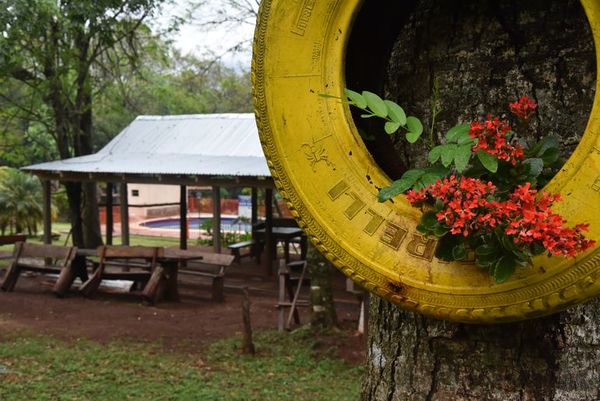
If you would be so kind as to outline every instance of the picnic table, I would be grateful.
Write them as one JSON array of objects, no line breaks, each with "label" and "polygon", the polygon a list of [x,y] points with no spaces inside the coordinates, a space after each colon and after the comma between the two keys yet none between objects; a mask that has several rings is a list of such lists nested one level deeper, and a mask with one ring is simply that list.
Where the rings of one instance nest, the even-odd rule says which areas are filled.
[{"label": "picnic table", "polygon": [[[213,279],[213,300],[223,301],[223,284],[224,268],[230,265],[233,260],[233,256],[229,255],[213,254],[196,250],[183,250],[176,248],[156,248],[155,258],[157,265],[142,278],[138,272],[123,271],[111,274],[110,278],[136,281],[141,278],[147,281],[142,292],[146,301],[153,304],[161,297],[167,300],[176,302],[180,300],[178,288],[178,277],[181,265],[187,265],[184,272],[207,277]],[[197,262],[207,265],[219,266],[219,271],[213,274],[199,271],[187,262]],[[100,258],[101,246],[97,249],[78,249],[76,255],[87,258]],[[135,251],[135,247],[115,247],[124,249],[121,255],[122,259],[128,259],[128,249]],[[126,269],[141,266],[134,263],[126,263],[115,264]],[[129,253],[133,257],[134,253]]]},{"label": "picnic table", "polygon": [[[303,259],[306,254],[307,244],[307,237],[300,228],[294,227],[274,226],[272,229],[272,235],[271,235],[273,254],[267,256],[273,260],[276,256],[276,247],[278,242],[284,242],[284,258],[287,265],[290,261],[289,246],[291,242],[297,238],[299,238]],[[260,228],[255,231],[255,234],[264,241],[266,234],[266,228]]]}]

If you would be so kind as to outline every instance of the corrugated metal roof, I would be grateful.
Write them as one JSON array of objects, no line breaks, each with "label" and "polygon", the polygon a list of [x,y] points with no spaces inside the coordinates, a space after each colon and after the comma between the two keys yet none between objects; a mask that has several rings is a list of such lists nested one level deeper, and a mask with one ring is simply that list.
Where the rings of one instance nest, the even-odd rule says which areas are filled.
[{"label": "corrugated metal roof", "polygon": [[217,114],[166,116],[139,116],[107,145],[95,154],[86,156],[28,166],[23,170],[34,171],[86,173],[147,174],[199,175],[212,176],[246,176],[271,177],[260,143],[254,115],[248,114]]}]

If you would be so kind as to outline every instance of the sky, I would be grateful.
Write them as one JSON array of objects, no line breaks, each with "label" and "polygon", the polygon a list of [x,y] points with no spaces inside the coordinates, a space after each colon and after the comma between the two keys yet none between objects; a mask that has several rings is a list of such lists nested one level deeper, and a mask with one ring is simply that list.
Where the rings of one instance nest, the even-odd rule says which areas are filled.
[{"label": "sky", "polygon": [[[191,53],[201,57],[210,53],[221,56],[224,63],[232,67],[249,69],[251,60],[251,49],[249,44],[244,51],[233,54],[226,51],[242,41],[251,41],[254,30],[254,21],[209,27],[201,27],[203,21],[215,20],[218,10],[222,9],[229,13],[234,14],[235,10],[225,4],[225,0],[208,0],[206,5],[195,11],[193,18],[188,22],[181,26],[179,31],[171,36],[175,46],[185,54]],[[184,15],[189,5],[189,0],[175,0],[174,4],[170,6],[159,16],[157,21],[160,26],[166,26],[174,15]]]}]

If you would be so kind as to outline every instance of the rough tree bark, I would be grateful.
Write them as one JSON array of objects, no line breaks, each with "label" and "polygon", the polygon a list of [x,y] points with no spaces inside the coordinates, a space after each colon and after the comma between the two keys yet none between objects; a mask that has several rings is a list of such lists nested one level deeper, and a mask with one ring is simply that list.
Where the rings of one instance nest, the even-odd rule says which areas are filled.
[{"label": "rough tree bark", "polygon": [[[458,122],[468,121],[490,111],[497,114],[506,111],[508,102],[520,95],[530,95],[541,104],[532,124],[537,133],[531,139],[551,134],[560,136],[566,157],[576,146],[585,127],[594,96],[596,71],[592,37],[583,9],[577,1],[500,1],[414,0],[402,3],[402,14],[393,30],[395,38],[387,55],[389,62],[379,87],[370,87],[399,102],[411,114],[423,117],[424,124],[430,123],[430,107],[434,86],[439,86],[438,105],[444,110],[438,117],[436,136]],[[372,297],[368,363],[363,389],[363,400],[485,401],[489,400],[600,401],[600,301],[594,301],[550,317],[513,324],[482,326],[447,323],[404,312],[383,300]],[[399,142],[394,157],[377,155],[385,146],[366,143],[382,166],[393,178],[405,168],[423,163],[424,147],[419,156]],[[349,72],[349,81],[358,85],[374,81],[355,69]],[[362,13],[375,12],[367,2]],[[363,58],[376,65],[375,60],[362,54]]]}]

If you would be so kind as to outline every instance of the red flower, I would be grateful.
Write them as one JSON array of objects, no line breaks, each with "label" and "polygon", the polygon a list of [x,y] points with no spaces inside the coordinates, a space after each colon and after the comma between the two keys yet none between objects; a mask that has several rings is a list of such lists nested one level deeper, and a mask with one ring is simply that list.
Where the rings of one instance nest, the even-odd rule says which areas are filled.
[{"label": "red flower", "polygon": [[506,137],[511,131],[511,127],[507,121],[503,121],[496,117],[492,118],[489,114],[484,122],[476,121],[472,122],[470,127],[469,134],[472,139],[477,139],[477,144],[474,145],[472,151],[476,152],[480,150],[494,156],[498,159],[508,161],[515,165],[519,159],[523,158],[523,149],[519,144],[513,145],[508,142]]},{"label": "red flower", "polygon": [[560,201],[560,195],[544,193],[536,199],[537,190],[530,188],[530,182],[516,188],[507,201],[499,204],[496,213],[497,217],[505,221],[506,228],[505,233],[512,236],[515,244],[519,245],[521,249],[531,246],[535,243],[541,245],[552,255],[574,256],[579,253],[584,251],[595,245],[595,241],[584,238],[583,232],[588,230],[588,224],[578,224],[574,228],[564,227],[566,221],[559,215],[550,210],[551,206],[556,202]]},{"label": "red flower", "polygon": [[530,98],[526,96],[521,96],[519,100],[515,102],[509,104],[509,107],[512,114],[516,116],[521,120],[526,121],[533,116],[534,113],[538,106],[537,103]]},{"label": "red flower", "polygon": [[461,234],[465,237],[473,233],[496,225],[496,219],[491,212],[492,204],[487,198],[495,193],[496,187],[490,182],[485,183],[478,179],[472,178],[451,176],[428,186],[420,191],[409,191],[407,198],[413,206],[429,197],[442,201],[445,206],[436,216],[438,221],[443,222],[449,229],[452,234]]},{"label": "red flower", "polygon": [[506,201],[498,201],[494,199],[496,188],[492,183],[473,178],[451,176],[428,186],[420,191],[410,190],[406,197],[412,205],[420,204],[427,199],[440,200],[444,206],[436,215],[437,220],[447,226],[451,234],[467,236],[490,235],[495,227],[500,227],[504,233],[510,237],[520,250],[528,250],[532,252],[534,246],[541,245],[552,255],[574,256],[595,245],[595,241],[586,239],[583,233],[588,230],[588,224],[579,224],[572,228],[563,226],[566,222],[561,216],[551,211],[552,205],[560,200],[560,195],[543,193],[539,197],[529,182],[517,187]]}]

